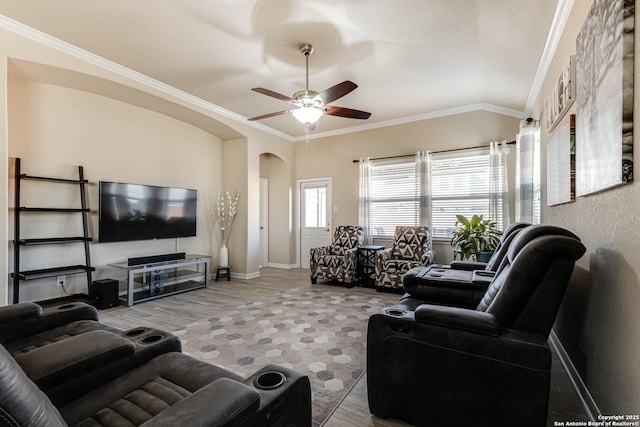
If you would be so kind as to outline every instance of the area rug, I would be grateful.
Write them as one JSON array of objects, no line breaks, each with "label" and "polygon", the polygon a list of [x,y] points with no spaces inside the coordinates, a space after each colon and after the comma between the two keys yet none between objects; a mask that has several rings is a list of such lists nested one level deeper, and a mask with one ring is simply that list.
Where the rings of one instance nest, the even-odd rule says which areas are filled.
[{"label": "area rug", "polygon": [[366,335],[367,321],[370,315],[385,305],[385,295],[373,294],[369,296],[353,295],[325,290],[310,289],[306,287],[289,289],[250,303],[228,308],[212,317],[190,324],[174,332],[182,340],[183,352],[201,360],[221,366],[244,377],[248,376],[266,364],[273,363],[294,369],[309,376],[311,384],[313,425],[318,426],[322,424],[364,371],[366,367]]}]

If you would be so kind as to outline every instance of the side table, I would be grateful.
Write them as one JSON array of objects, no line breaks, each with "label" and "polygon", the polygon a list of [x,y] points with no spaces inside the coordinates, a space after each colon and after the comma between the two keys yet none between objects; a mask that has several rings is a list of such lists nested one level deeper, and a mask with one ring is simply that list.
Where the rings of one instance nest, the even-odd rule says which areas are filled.
[{"label": "side table", "polygon": [[216,268],[216,275],[215,279],[216,283],[220,278],[226,278],[228,282],[229,281],[231,276],[230,270],[230,266],[224,266],[218,265]]},{"label": "side table", "polygon": [[385,247],[381,245],[364,245],[358,247],[357,268],[359,286],[371,287],[375,287],[375,255],[377,251],[385,249]]}]

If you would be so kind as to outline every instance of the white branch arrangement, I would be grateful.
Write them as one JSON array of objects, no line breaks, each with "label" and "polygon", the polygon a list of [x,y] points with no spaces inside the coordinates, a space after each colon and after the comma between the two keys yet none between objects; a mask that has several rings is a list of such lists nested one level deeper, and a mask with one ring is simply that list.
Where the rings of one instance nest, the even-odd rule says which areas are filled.
[{"label": "white branch arrangement", "polygon": [[222,244],[226,246],[227,240],[229,236],[234,218],[236,213],[236,209],[239,197],[239,193],[237,191],[233,197],[228,191],[224,194],[218,193],[217,204],[217,211],[216,216],[222,235]]}]

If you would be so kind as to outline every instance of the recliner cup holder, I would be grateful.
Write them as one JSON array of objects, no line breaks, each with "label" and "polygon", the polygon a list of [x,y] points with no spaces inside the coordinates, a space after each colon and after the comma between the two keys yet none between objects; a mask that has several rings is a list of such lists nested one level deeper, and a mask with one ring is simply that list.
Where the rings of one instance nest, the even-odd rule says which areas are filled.
[{"label": "recliner cup holder", "polygon": [[143,344],[150,344],[154,343],[163,339],[164,337],[161,335],[154,334],[140,339],[139,341],[138,339],[138,343]]},{"label": "recliner cup holder", "polygon": [[134,337],[142,334],[147,332],[149,330],[145,328],[136,328],[125,332],[124,335],[124,336],[129,337]]},{"label": "recliner cup holder", "polygon": [[404,315],[405,313],[405,311],[404,310],[396,309],[387,309],[386,312],[388,315],[393,316],[399,317]]},{"label": "recliner cup holder", "polygon": [[256,388],[262,390],[272,390],[277,388],[284,384],[286,380],[286,376],[282,373],[277,371],[266,371],[257,376],[254,380],[253,383]]}]

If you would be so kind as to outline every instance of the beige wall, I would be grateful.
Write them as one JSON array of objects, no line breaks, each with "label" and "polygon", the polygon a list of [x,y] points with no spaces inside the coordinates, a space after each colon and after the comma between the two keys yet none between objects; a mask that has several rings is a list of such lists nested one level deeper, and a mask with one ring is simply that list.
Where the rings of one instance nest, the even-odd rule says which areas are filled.
[{"label": "beige wall", "polygon": [[[543,183],[542,216],[543,222],[560,225],[573,231],[581,238],[588,250],[579,262],[554,328],[600,410],[603,414],[638,414],[640,407],[640,365],[637,358],[640,353],[640,255],[638,242],[640,238],[640,221],[636,213],[640,210],[640,187],[637,182],[601,193],[577,198],[575,202],[546,208],[546,145],[550,136],[543,125],[542,138]],[[575,40],[592,3],[588,0],[576,0],[533,113],[535,117],[545,122],[544,102],[570,55],[575,54]],[[636,64],[635,83],[635,110],[639,111],[637,91],[640,87],[640,75]],[[634,150],[637,157],[640,152],[638,141],[638,121],[635,120]],[[636,31],[636,59],[640,44]],[[576,134],[577,150],[580,146],[580,135]],[[575,104],[570,112],[575,113]]]},{"label": "beige wall", "polygon": [[283,160],[272,154],[267,153],[260,156],[260,177],[268,179],[268,191],[269,195],[268,202],[269,209],[268,220],[268,256],[267,265],[285,268],[290,268],[292,264],[292,260],[287,241],[282,241],[282,236],[290,236],[292,232],[291,227],[292,212],[291,199],[290,173]]},{"label": "beige wall", "polygon": [[[239,211],[230,240],[233,276],[246,277],[259,275],[258,213],[259,199],[259,158],[262,153],[273,153],[282,159],[288,180],[285,192],[291,192],[293,176],[293,143],[249,126],[186,94],[125,69],[115,67],[87,53],[39,36],[37,40],[18,32],[0,29],[0,114],[0,150],[7,161],[0,165],[0,185],[4,188],[12,188],[9,156],[19,155],[35,173],[65,173],[73,162],[86,166],[89,179],[93,182],[104,179],[199,188],[198,237],[178,241],[137,242],[111,250],[116,244],[92,244],[93,264],[102,272],[103,263],[132,256],[179,250],[217,254],[219,233],[212,215],[218,190],[237,189],[240,193]],[[0,267],[0,305],[7,303],[11,266],[7,246],[3,246]],[[49,298],[60,290],[26,285],[22,300]],[[0,238],[6,242],[12,239],[14,231],[8,229],[8,214],[2,214],[0,224]],[[292,257],[293,230],[289,230],[289,235],[282,238],[280,250]],[[6,191],[0,203],[0,211],[8,212],[10,196]],[[90,202],[95,210],[97,206],[94,187]],[[51,262],[51,253],[47,252],[37,256]],[[73,291],[77,290],[73,279],[67,286]],[[58,220],[53,219],[50,225],[55,228]]]},{"label": "beige wall", "polygon": [[249,220],[247,212],[248,200],[247,195],[248,189],[247,168],[240,165],[246,165],[247,161],[247,140],[244,138],[223,142],[222,163],[221,173],[224,178],[222,191],[228,191],[233,194],[237,191],[240,195],[239,201],[237,207],[237,212],[227,246],[229,250],[229,264],[239,271],[246,271],[247,265],[246,249],[247,233],[246,227]]},{"label": "beige wall", "polygon": [[[335,226],[343,224],[356,224],[358,220],[358,165],[351,162],[362,157],[379,157],[412,154],[420,150],[436,151],[485,145],[492,141],[514,140],[519,128],[519,119],[486,111],[476,111],[449,116],[328,138],[313,140],[307,148],[303,142],[296,144],[295,180],[325,177],[331,177],[333,185],[332,218],[331,223]],[[437,252],[437,262],[447,263],[452,260],[452,252],[448,243],[441,244],[436,242],[434,246]],[[514,171],[515,161],[515,150],[510,155],[510,168]]]},{"label": "beige wall", "polygon": [[[122,275],[121,271],[110,269],[105,265],[131,257],[180,251],[191,253],[213,254],[211,224],[204,219],[213,216],[209,195],[220,187],[220,141],[212,135],[188,124],[157,113],[97,95],[58,86],[9,78],[9,156],[22,158],[22,171],[32,175],[77,178],[77,165],[84,165],[86,178],[92,183],[88,189],[88,205],[94,210],[90,222],[91,235],[97,238],[98,181],[114,181],[197,189],[199,198],[198,209],[197,237],[138,242],[92,244],[92,262],[98,269],[97,278]],[[46,245],[22,248],[21,268],[25,270],[83,263],[82,245]],[[78,207],[80,202],[77,187],[26,182],[21,193],[23,206]],[[75,215],[24,215],[21,229],[22,237],[50,237],[81,234],[80,217]],[[62,289],[55,287],[55,278],[21,283],[21,300],[35,300],[62,296]],[[67,277],[67,291],[71,293],[87,292],[84,275]],[[9,222],[9,235],[13,236],[13,223]]]}]

